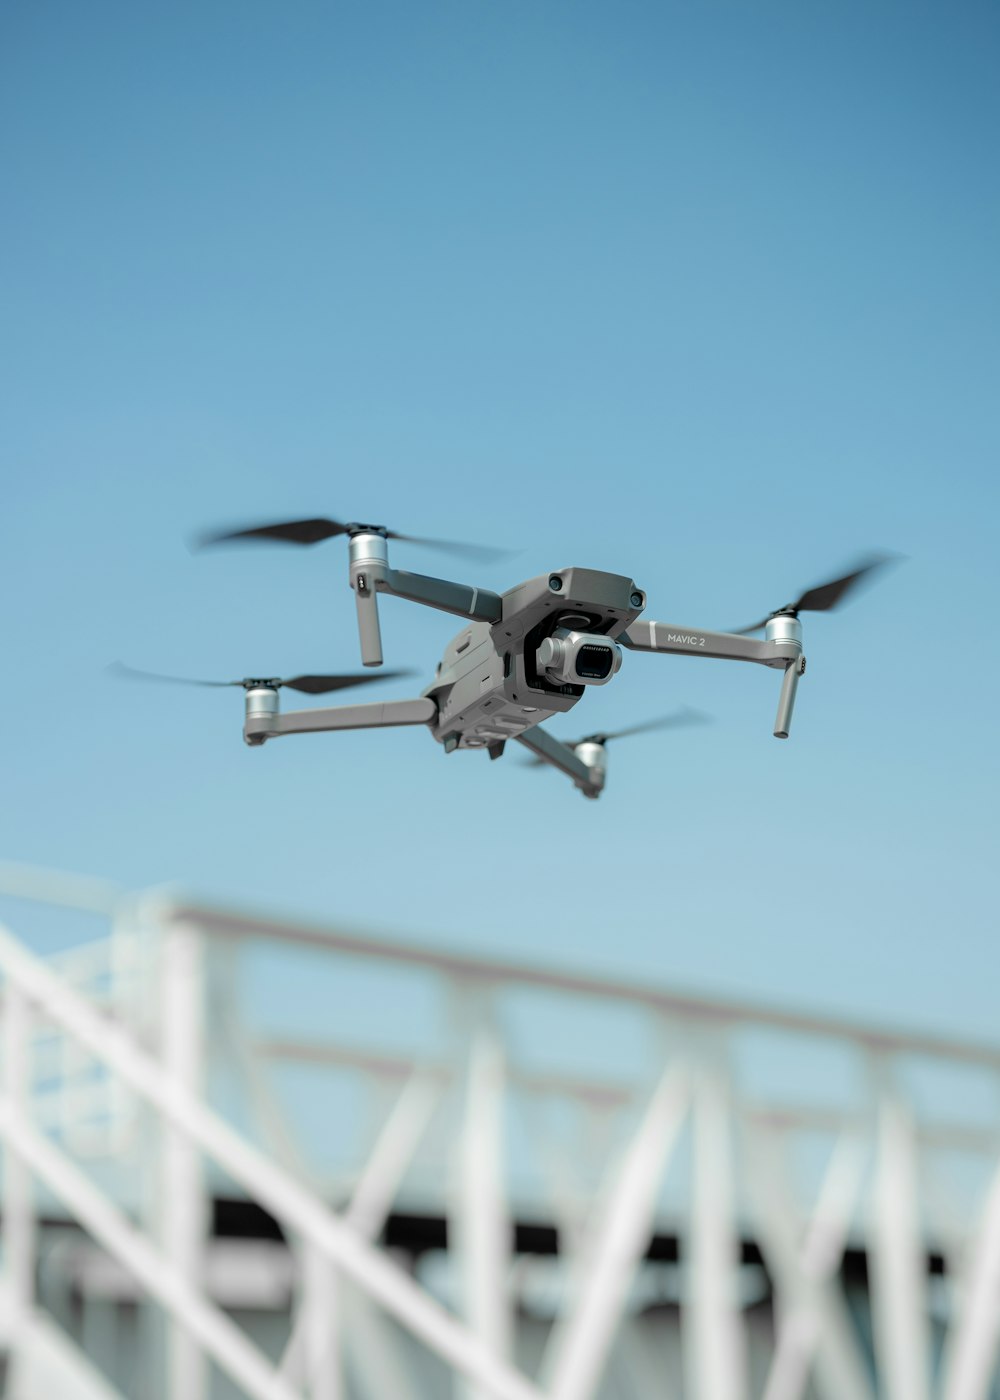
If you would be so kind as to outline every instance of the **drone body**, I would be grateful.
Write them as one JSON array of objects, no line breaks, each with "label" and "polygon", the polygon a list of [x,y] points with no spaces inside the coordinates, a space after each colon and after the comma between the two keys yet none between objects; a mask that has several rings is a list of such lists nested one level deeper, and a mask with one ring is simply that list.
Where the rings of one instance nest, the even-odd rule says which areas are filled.
[{"label": "drone body", "polygon": [[[829,611],[861,579],[886,560],[875,556],[845,576],[804,592],[798,600],[739,633],[720,633],[639,619],[646,606],[646,594],[627,576],[575,567],[531,578],[503,594],[392,568],[388,559],[388,540],[408,538],[376,526],[313,519],[247,529],[213,537],[209,542],[265,538],[307,546],[340,534],[349,536],[351,586],[355,594],[363,665],[378,668],[383,661],[377,595],[388,594],[462,617],[467,623],[449,644],[432,682],[418,699],[280,713],[279,690],[284,686],[315,695],[380,678],[376,672],[352,676],[300,676],[288,681],[252,679],[222,683],[242,686],[246,694],[244,738],[253,747],[287,734],[394,726],[425,726],[446,751],[487,748],[492,759],[500,757],[508,740],[517,740],[539,760],[564,771],[587,797],[598,797],[606,782],[607,740],[647,728],[691,722],[692,713],[568,744],[552,737],[542,725],[556,714],[573,709],[591,685],[609,684],[622,665],[622,649],[754,662],[783,672],[774,735],[787,739],[798,680],[805,670],[799,611]],[[763,641],[746,634],[763,630]]]},{"label": "drone body", "polygon": [[[475,616],[448,644],[433,681],[418,701],[279,715],[276,690],[260,685],[248,688],[245,738],[252,744],[320,722],[319,716],[352,721],[349,726],[424,723],[446,751],[486,748],[494,759],[502,755],[506,741],[517,738],[538,753],[557,744],[562,766],[588,795],[597,796],[607,771],[603,742],[566,746],[536,728],[543,722],[576,706],[589,684],[607,684],[621,667],[621,650],[616,641],[641,612],[646,598],[629,577],[580,568],[570,568],[524,581],[502,596],[416,575],[393,574],[393,581],[436,594],[435,606],[459,612],[458,601],[447,590],[460,590],[462,609],[492,617]],[[381,640],[363,612],[375,591],[398,592],[386,585],[387,559],[372,560],[370,542],[362,541],[357,549],[353,582],[362,618],[363,655],[370,665],[375,653],[381,661]]]},{"label": "drone body", "polygon": [[645,600],[631,579],[575,567],[530,579],[502,596],[501,618],[493,624],[475,620],[450,642],[433,684],[425,692],[439,707],[433,735],[449,749],[490,747],[515,737],[560,713],[572,709],[585,693],[586,684],[606,684],[621,666],[621,652],[614,640],[637,618]]}]

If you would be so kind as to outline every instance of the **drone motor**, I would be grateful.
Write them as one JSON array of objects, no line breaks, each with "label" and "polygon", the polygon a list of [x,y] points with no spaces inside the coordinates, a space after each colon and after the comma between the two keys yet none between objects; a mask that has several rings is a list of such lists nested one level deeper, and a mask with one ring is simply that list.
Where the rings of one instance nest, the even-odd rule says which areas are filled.
[{"label": "drone motor", "polygon": [[254,747],[265,743],[266,733],[270,723],[279,713],[279,693],[276,687],[259,683],[245,688],[245,714],[244,737],[246,743]]}]

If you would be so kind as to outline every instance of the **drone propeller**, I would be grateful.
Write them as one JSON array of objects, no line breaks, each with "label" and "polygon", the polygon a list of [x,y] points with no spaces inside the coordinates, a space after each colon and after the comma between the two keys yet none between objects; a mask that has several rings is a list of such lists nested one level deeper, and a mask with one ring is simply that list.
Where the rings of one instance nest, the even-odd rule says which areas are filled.
[{"label": "drone propeller", "polygon": [[486,562],[510,556],[510,551],[472,544],[405,535],[377,525],[364,525],[357,522],[342,523],[328,518],[312,518],[257,526],[203,535],[196,543],[200,547],[239,541],[270,540],[300,545],[312,545],[340,535],[351,535],[367,532],[381,534],[386,538],[412,543]]},{"label": "drone propeller", "polygon": [[796,616],[802,611],[828,611],[838,606],[849,593],[865,578],[894,560],[895,556],[884,553],[875,553],[864,558],[853,571],[841,577],[813,587],[803,592],[796,602],[777,609],[760,622],[734,631],[733,635],[746,635],[762,630],[771,619],[778,616]]},{"label": "drone propeller", "polygon": [[400,678],[416,674],[410,670],[356,674],[312,674],[286,678],[247,678],[229,681],[208,680],[170,675],[133,668],[119,661],[108,667],[110,673],[124,678],[217,688],[239,687],[245,690],[261,687],[290,689],[305,694],[320,695],[373,682]]},{"label": "drone propeller", "polygon": [[[707,723],[711,723],[711,716],[690,707],[684,707],[676,712],[614,731],[595,733],[566,745],[575,751],[583,743],[594,743],[603,746],[612,740],[667,729]],[[537,757],[533,757],[527,761],[527,766],[537,767],[545,766],[545,760]]]},{"label": "drone propeller", "polygon": [[575,749],[580,743],[595,743],[603,745],[612,740],[660,730],[707,723],[711,723],[711,717],[703,712],[690,707],[685,707],[671,714],[643,722],[614,731],[596,733],[588,736],[572,745]]}]

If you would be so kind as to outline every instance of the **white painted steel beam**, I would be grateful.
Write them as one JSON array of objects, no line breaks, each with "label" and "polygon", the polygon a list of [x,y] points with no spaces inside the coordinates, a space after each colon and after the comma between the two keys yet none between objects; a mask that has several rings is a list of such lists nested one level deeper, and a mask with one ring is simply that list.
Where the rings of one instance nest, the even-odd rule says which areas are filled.
[{"label": "white painted steel beam", "polygon": [[5,930],[0,927],[0,966],[36,1001],[114,1069],[135,1090],[186,1133],[259,1203],[288,1227],[306,1236],[376,1301],[449,1364],[483,1386],[495,1400],[541,1400],[538,1389],[510,1366],[500,1361],[401,1270],[283,1170],[238,1135],[218,1115],[181,1089],[126,1033],[96,1013]]},{"label": "white painted steel beam", "polygon": [[547,1206],[557,1232],[559,1253],[567,1261],[575,1261],[586,1242],[593,1192],[584,1180],[585,1172],[593,1172],[595,1163],[603,1162],[607,1155],[611,1126],[608,1121],[611,1111],[604,1105],[596,1106],[585,1102],[576,1104],[577,1129],[562,1142],[555,1141],[541,1104],[533,1098],[520,1098],[519,1103],[525,1128],[543,1180]]},{"label": "white painted steel beam", "polygon": [[942,1362],[942,1400],[989,1400],[996,1375],[998,1343],[1000,1339],[1000,1169],[991,1184],[982,1216],[974,1235],[961,1308],[950,1329]]},{"label": "white painted steel beam", "polygon": [[1000,1046],[917,1032],[903,1028],[875,1027],[857,1021],[792,1010],[785,1007],[668,992],[646,984],[619,982],[602,975],[581,974],[531,963],[480,959],[470,955],[375,937],[370,930],[347,932],[340,928],[272,919],[207,906],[178,903],[163,913],[175,919],[193,921],[209,935],[246,940],[275,940],[414,969],[422,968],[448,977],[564,992],[595,1000],[643,1007],[657,1015],[711,1028],[722,1022],[731,1027],[753,1025],[805,1035],[827,1037],[854,1045],[868,1044],[875,1033],[881,1045],[895,1053],[925,1055],[957,1063],[979,1064],[1000,1071]]},{"label": "white painted steel beam", "polygon": [[873,1229],[869,1244],[869,1287],[877,1367],[885,1400],[930,1400],[931,1372],[926,1253],[921,1237],[918,1198],[916,1146],[911,1114],[886,1079],[878,1107],[878,1154],[876,1164]]},{"label": "white painted steel beam", "polygon": [[[403,1087],[373,1147],[372,1153],[357,1182],[343,1219],[367,1240],[375,1241],[383,1229],[402,1181],[442,1095],[442,1085],[437,1075],[416,1071]],[[325,1321],[315,1325],[326,1329],[326,1345],[324,1357],[317,1357],[318,1341],[309,1350],[309,1360],[303,1360],[306,1350],[306,1339],[314,1327],[308,1287],[280,1364],[280,1370],[289,1380],[314,1375],[317,1365],[329,1365],[339,1357],[332,1298],[326,1301]]]},{"label": "white painted steel beam", "polygon": [[[847,1135],[835,1145],[801,1249],[800,1265],[803,1276],[820,1284],[834,1278],[841,1261],[865,1172],[867,1153],[855,1136]],[[781,1287],[775,1298],[776,1342],[762,1400],[802,1400],[817,1349],[828,1322],[814,1292]],[[845,1359],[839,1356],[832,1362],[824,1358],[825,1376],[820,1380],[825,1394],[841,1396],[842,1387],[855,1385],[862,1365],[860,1358]],[[780,1190],[787,1213],[794,1198],[775,1144],[762,1168],[771,1180],[764,1208],[774,1216],[780,1208],[775,1196]],[[842,1350],[842,1337],[827,1340],[824,1346]],[[784,1223],[772,1221],[771,1235],[786,1230]],[[835,1324],[835,1333],[844,1333],[843,1316]]]},{"label": "white painted steel beam", "polygon": [[[163,1064],[169,1080],[194,1099],[200,1098],[203,1090],[205,983],[204,950],[201,934],[189,924],[168,925],[163,941],[161,963],[161,1027]],[[160,1222],[162,1247],[178,1273],[196,1293],[203,1287],[204,1251],[208,1226],[206,1194],[200,1148],[186,1132],[165,1124],[160,1184],[161,1200]],[[207,1400],[208,1372],[196,1337],[189,1329],[168,1318],[166,1366],[167,1400]]]},{"label": "white painted steel beam", "polygon": [[51,905],[68,907],[88,912],[113,916],[125,896],[125,891],[112,883],[95,877],[75,875],[25,864],[2,861],[0,865],[0,894]]},{"label": "white painted steel beam", "polygon": [[302,1181],[316,1187],[298,1143],[298,1137],[279,1098],[273,1088],[267,1065],[262,1060],[257,1045],[249,1035],[232,991],[239,985],[238,945],[228,943],[211,947],[211,980],[207,1010],[217,1037],[224,1040],[225,1049],[230,1055],[255,1123],[264,1144],[277,1160]]},{"label": "white painted steel beam", "polygon": [[434,1113],[442,1099],[443,1085],[435,1074],[417,1069],[404,1085],[375,1142],[371,1153],[356,1184],[344,1218],[352,1227],[369,1239],[377,1238],[385,1224],[404,1178]]},{"label": "white painted steel beam", "polygon": [[[111,963],[106,946],[80,948],[59,967],[62,983],[100,1028],[100,1049],[86,1038],[52,1040],[52,1050],[67,1046],[65,1122],[87,1130],[77,1147],[97,1144],[88,1122],[114,1094],[123,1105],[149,1069],[144,1095],[171,1123],[163,1179],[186,1184],[156,1193],[165,1217],[162,1238],[195,1294],[207,1287],[199,1259],[205,1226],[199,1157],[211,1154],[308,1249],[306,1295],[281,1369],[285,1382],[310,1384],[313,1400],[340,1400],[345,1362],[360,1390],[384,1383],[385,1366],[362,1376],[364,1358],[336,1315],[366,1312],[369,1335],[400,1336],[378,1309],[389,1309],[464,1376],[462,1395],[538,1395],[503,1359],[511,1332],[510,1222],[505,1201],[501,1119],[505,1107],[531,1095],[547,1108],[554,1099],[617,1116],[631,1101],[638,1116],[636,1085],[504,1064],[498,1041],[492,1040],[500,1073],[491,1081],[488,1055],[450,1053],[426,1069],[434,1091],[460,1093],[466,1112],[455,1158],[452,1264],[464,1268],[463,1307],[471,1324],[464,1329],[376,1251],[362,1248],[376,1237],[413,1153],[413,1129],[399,1103],[376,1142],[343,1218],[330,1213],[305,1182],[305,1163],[281,1175],[279,1113],[266,1094],[250,1094],[261,1121],[269,1121],[268,1154],[255,1152],[204,1106],[197,1074],[205,1050],[184,1019],[202,1002],[194,980],[158,983],[171,1043],[160,1071],[148,1057],[130,1070],[106,1042],[134,1057],[134,1043],[80,995],[102,987]],[[747,1383],[738,1282],[734,1147],[756,1128],[780,1121],[790,1134],[870,1125],[870,1101],[844,1113],[808,1101],[779,1112],[751,1099],[734,1102],[721,1050],[729,1031],[765,1025],[784,1034],[793,1050],[801,1034],[829,1036],[854,1053],[882,1057],[915,1053],[994,1072],[1000,1067],[996,1049],[707,999],[684,997],[500,962],[487,964],[453,954],[210,912],[211,929],[234,951],[248,938],[287,938],[331,954],[408,967],[448,985],[462,983],[484,1007],[494,989],[523,986],[571,997],[605,997],[640,1016],[670,1016],[681,1044],[706,1060],[697,1082],[690,1232],[681,1231],[682,1257],[689,1270],[682,1311],[690,1400],[745,1400]],[[871,1400],[874,1383],[844,1307],[836,1274],[850,1214],[850,1168],[833,1160],[811,1222],[791,1208],[783,1162],[775,1158],[764,1185],[746,1176],[758,1197],[759,1235],[776,1285],[776,1348],[763,1400],[801,1400],[810,1385],[826,1400]],[[886,1078],[879,1082],[879,1165],[866,1239],[871,1267],[871,1306],[882,1400],[930,1400],[929,1325],[924,1237],[931,1239],[925,1202],[918,1199],[917,1155],[925,1145],[998,1153],[997,1135],[987,1125],[943,1119],[917,1124]],[[943,1370],[943,1400],[986,1400],[995,1382],[1000,1331],[1000,1201],[991,1202],[965,1256]],[[555,1330],[546,1375],[556,1366],[557,1339],[576,1322],[581,1349],[594,1363],[564,1362],[584,1378],[568,1382],[570,1397],[591,1397],[614,1345],[620,1259],[610,1271],[595,1266],[587,1280],[569,1270],[576,1312]],[[292,1039],[266,1045],[284,1058],[342,1065],[381,1084],[400,1082],[415,1062],[408,1054]],[[180,1326],[173,1331],[173,1400],[204,1400],[199,1345]],[[575,1257],[581,1179],[552,1204],[563,1254]],[[561,1113],[547,1118],[566,1134],[556,1146],[589,1167],[598,1154],[580,1148]],[[539,1165],[550,1184],[576,1175],[539,1149]],[[641,1359],[631,1355],[631,1383],[621,1367],[607,1379],[643,1389]],[[588,1327],[580,1322],[588,1289],[606,1295]],[[40,1124],[57,1089],[49,1082],[46,1102],[32,1095],[30,1123]],[[92,1058],[113,1064],[117,1073],[106,1083],[88,1078]],[[416,1189],[444,1189],[444,1173],[410,1178]],[[933,1234],[934,1247],[956,1254],[953,1233]],[[122,942],[119,971],[127,986],[131,953]],[[45,1078],[39,1047],[32,1047],[34,1079]],[[592,1261],[601,1241],[584,1233]],[[250,1038],[237,1027],[237,1058]],[[334,1175],[338,1200],[350,1177]],[[140,1138],[156,1152],[158,1140],[148,1131]],[[34,989],[32,964],[19,970]],[[489,1048],[491,1031],[470,1042]],[[267,1082],[251,1072],[249,1087]]]},{"label": "white painted steel beam", "polygon": [[29,1124],[9,1099],[0,1100],[0,1131],[9,1149],[17,1154],[67,1207],[93,1237],[132,1272],[146,1290],[186,1327],[218,1364],[252,1400],[301,1400],[300,1393],[287,1384],[268,1360],[235,1324],[191,1287],[178,1271],[74,1164]]},{"label": "white painted steel beam", "polygon": [[[307,1388],[311,1400],[342,1400],[342,1376],[337,1282],[336,1271],[327,1258],[304,1241],[293,1248],[298,1268],[298,1297],[292,1301],[292,1330],[278,1365],[279,1374],[290,1384]],[[315,1187],[298,1147],[296,1135],[244,1028],[232,991],[238,980],[238,947],[231,943],[212,949],[212,975],[207,1012],[224,1035],[254,1120],[270,1153],[302,1182]]]},{"label": "white painted steel beam", "polygon": [[344,1393],[341,1348],[341,1300],[344,1284],[330,1260],[307,1243],[303,1252],[303,1306],[301,1316],[304,1325],[303,1366],[305,1389],[312,1400],[342,1400]]},{"label": "white painted steel beam", "polygon": [[[506,1360],[511,1352],[512,1323],[508,1287],[513,1229],[505,1198],[504,1128],[503,1124],[505,1079],[503,1051],[487,998],[460,986],[457,991],[464,1018],[474,1021],[467,1043],[466,1069],[460,1107],[461,1118],[456,1144],[456,1187],[449,1223],[449,1248],[460,1285],[461,1305],[468,1325],[495,1358]],[[485,1400],[483,1389],[459,1380],[458,1393],[472,1400]]]},{"label": "white painted steel beam", "polygon": [[649,1241],[659,1190],[686,1112],[689,1094],[689,1075],[683,1064],[668,1065],[652,1095],[638,1129],[610,1181],[591,1240],[574,1263],[573,1306],[567,1320],[556,1323],[541,1367],[547,1390],[554,1400],[588,1400],[595,1394],[622,1314],[633,1275]]},{"label": "white painted steel beam", "polygon": [[[10,1321],[15,1329],[32,1309],[35,1300],[36,1230],[34,1192],[30,1171],[24,1161],[8,1144],[4,1153],[2,1214],[3,1224],[3,1246],[7,1293],[6,1303],[11,1313]],[[2,1015],[3,1091],[16,1112],[27,1119],[29,1099],[29,1052],[31,1040],[31,1010],[21,987],[7,979]]]},{"label": "white painted steel beam", "polygon": [[[755,1209],[755,1229],[774,1283],[778,1313],[790,1331],[780,1372],[769,1380],[769,1400],[791,1400],[799,1395],[811,1360],[815,1355],[815,1381],[822,1400],[876,1400],[867,1365],[860,1352],[852,1322],[839,1283],[829,1268],[815,1267],[829,1261],[835,1251],[834,1240],[817,1242],[813,1256],[800,1246],[794,1193],[788,1180],[783,1156],[770,1135],[758,1129],[748,1137],[747,1179]],[[846,1194],[846,1184],[836,1190]]]},{"label": "white painted steel beam", "polygon": [[722,1047],[708,1045],[697,1074],[693,1106],[693,1170],[691,1212],[689,1295],[681,1317],[690,1400],[745,1400],[747,1392],[746,1340],[736,1295],[740,1245],[734,1222],[733,1179],[734,1172],[730,1099]]}]

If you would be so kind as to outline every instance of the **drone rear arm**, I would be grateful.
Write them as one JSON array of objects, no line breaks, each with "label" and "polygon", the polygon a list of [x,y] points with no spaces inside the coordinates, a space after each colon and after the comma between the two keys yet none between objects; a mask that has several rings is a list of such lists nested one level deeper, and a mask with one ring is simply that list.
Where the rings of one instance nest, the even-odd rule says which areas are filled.
[{"label": "drone rear arm", "polygon": [[291,734],[380,727],[411,726],[431,723],[437,717],[437,707],[433,700],[424,698],[295,711],[283,715],[278,712],[276,691],[260,689],[248,693],[244,737],[249,745],[259,745],[271,738]]},{"label": "drone rear arm", "polygon": [[572,748],[557,739],[538,725],[515,736],[517,740],[541,759],[568,775],[585,796],[597,797],[603,785],[603,770],[599,773],[580,759]]}]

